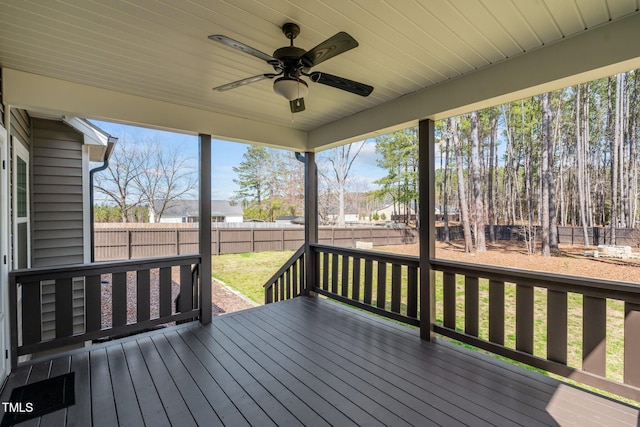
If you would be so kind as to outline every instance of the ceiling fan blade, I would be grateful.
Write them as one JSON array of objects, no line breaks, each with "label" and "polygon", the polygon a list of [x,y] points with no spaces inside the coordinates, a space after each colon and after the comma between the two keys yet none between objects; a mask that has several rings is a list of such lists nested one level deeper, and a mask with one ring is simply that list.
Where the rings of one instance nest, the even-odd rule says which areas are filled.
[{"label": "ceiling fan blade", "polygon": [[303,98],[300,98],[290,101],[290,104],[291,112],[294,113],[300,112],[305,110],[305,105],[304,100]]},{"label": "ceiling fan blade", "polygon": [[319,72],[312,72],[309,76],[312,81],[330,86],[349,92],[365,97],[371,94],[374,88],[372,86],[330,74]]},{"label": "ceiling fan blade", "polygon": [[257,75],[223,85],[213,88],[213,90],[220,91],[225,91],[239,87],[245,85],[266,79],[270,79],[276,76],[275,74],[260,74],[262,75]]},{"label": "ceiling fan blade", "polygon": [[305,66],[310,67],[314,66],[331,58],[358,46],[358,43],[355,39],[345,32],[339,32],[310,50],[301,57],[301,60]]},{"label": "ceiling fan blade", "polygon": [[281,62],[279,60],[256,49],[223,35],[210,35],[207,37],[211,40],[216,41],[230,47],[251,55],[272,64]]}]

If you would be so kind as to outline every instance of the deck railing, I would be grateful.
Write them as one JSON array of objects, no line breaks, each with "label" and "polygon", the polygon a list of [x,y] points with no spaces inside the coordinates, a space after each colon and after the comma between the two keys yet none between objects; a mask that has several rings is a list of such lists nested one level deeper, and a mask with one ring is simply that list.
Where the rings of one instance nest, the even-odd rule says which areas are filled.
[{"label": "deck railing", "polygon": [[313,244],[311,248],[316,259],[316,279],[312,291],[370,312],[415,326],[419,326],[418,313],[418,258],[374,251],[342,248],[318,244]]},{"label": "deck railing", "polygon": [[301,291],[305,286],[305,255],[304,246],[301,246],[290,258],[264,285],[265,293],[265,304],[290,299],[299,295]]},{"label": "deck railing", "polygon": [[[436,278],[436,323],[432,326],[436,333],[485,350],[613,393],[640,401],[640,285],[463,263],[434,259],[430,263]],[[316,277],[309,290],[353,306],[411,325],[419,326],[419,257],[312,244],[310,256],[316,257]],[[278,283],[282,295],[282,274],[276,274],[269,283]],[[266,302],[286,299],[267,295]],[[576,363],[575,352],[580,354]]]},{"label": "deck railing", "polygon": [[[431,260],[432,269],[439,271],[438,284],[442,286],[442,297],[438,302],[442,315],[442,323],[434,325],[435,332],[488,351],[604,390],[640,401],[640,285],[601,280],[439,260]],[[609,370],[618,372],[617,378],[611,379],[613,372],[607,372],[613,358],[618,359],[616,368]],[[569,363],[569,353],[581,353],[578,362]],[[614,343],[616,348],[607,349],[607,342]],[[505,337],[510,338],[509,346],[505,344]]]},{"label": "deck railing", "polygon": [[[199,255],[182,256],[75,265],[59,267],[16,270],[9,274],[10,285],[11,345],[11,356],[12,366],[17,366],[18,356],[36,353],[107,337],[121,336],[146,330],[162,324],[199,318],[199,266],[201,259]],[[74,284],[79,282],[84,291],[83,317],[84,321],[80,332],[74,322]],[[54,304],[55,334],[53,338],[43,338],[44,306]],[[53,303],[43,300],[43,288],[53,285]],[[102,296],[110,283],[110,304],[105,304]],[[179,289],[175,287],[172,277],[179,278]],[[178,303],[173,306],[178,295]]]}]

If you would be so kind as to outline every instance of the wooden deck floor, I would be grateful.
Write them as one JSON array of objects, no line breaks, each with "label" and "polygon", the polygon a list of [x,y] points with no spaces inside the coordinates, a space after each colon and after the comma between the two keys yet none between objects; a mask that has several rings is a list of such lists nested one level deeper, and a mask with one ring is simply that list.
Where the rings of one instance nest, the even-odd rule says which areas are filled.
[{"label": "wooden deck floor", "polygon": [[[22,368],[11,375],[2,394],[2,401],[7,401],[13,388],[71,371],[75,372],[76,404],[40,418],[40,426],[151,426],[334,425],[394,426],[457,425],[640,425],[639,410],[580,390],[543,376],[443,342],[430,343],[419,340],[415,331],[321,299],[302,297],[215,318],[211,325],[184,325],[95,347],[88,351],[76,351]],[[23,425],[39,425],[36,419]]]}]

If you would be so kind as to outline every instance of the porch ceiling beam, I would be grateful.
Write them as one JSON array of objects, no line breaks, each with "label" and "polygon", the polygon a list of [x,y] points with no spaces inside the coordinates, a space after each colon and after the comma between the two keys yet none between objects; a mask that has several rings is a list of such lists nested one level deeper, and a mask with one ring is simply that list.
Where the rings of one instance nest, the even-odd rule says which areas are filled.
[{"label": "porch ceiling beam", "polygon": [[487,67],[436,86],[432,86],[315,129],[309,133],[308,145],[310,150],[316,150],[327,146],[356,141],[417,124],[418,120],[427,118],[436,120],[554,90],[640,67],[640,15],[636,14],[629,17],[580,34]]},{"label": "porch ceiling beam", "polygon": [[239,142],[256,143],[282,148],[306,152],[306,132],[290,128],[171,103],[137,96],[20,71],[3,68],[3,97],[5,102],[12,106],[49,114],[76,116],[118,122],[192,134],[208,134],[215,138]]}]

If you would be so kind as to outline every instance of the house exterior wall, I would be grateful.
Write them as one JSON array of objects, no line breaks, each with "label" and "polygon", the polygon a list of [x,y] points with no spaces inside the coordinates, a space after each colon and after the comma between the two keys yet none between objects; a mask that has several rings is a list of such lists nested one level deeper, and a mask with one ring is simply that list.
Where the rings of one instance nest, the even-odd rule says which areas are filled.
[{"label": "house exterior wall", "polygon": [[11,111],[10,125],[11,126],[10,133],[11,135],[19,138],[21,142],[29,148],[30,144],[30,140],[31,132],[30,128],[31,126],[31,121],[28,113],[24,110],[13,108],[9,111]]},{"label": "house exterior wall", "polygon": [[242,223],[243,221],[243,216],[237,216],[229,215],[225,217],[225,222],[228,223]]},{"label": "house exterior wall", "polygon": [[32,256],[32,267],[40,267],[80,263],[84,263],[83,215],[82,150],[83,136],[62,122],[40,119],[33,119],[32,152],[32,196],[33,206],[32,219],[33,223]]},{"label": "house exterior wall", "polygon": [[[85,262],[84,251],[83,161],[83,136],[74,129],[59,121],[33,118],[32,123],[32,161],[32,267],[44,267],[68,264],[79,264]],[[42,287],[43,315],[43,338],[53,338],[55,334],[54,284],[45,282]],[[77,333],[84,330],[84,280],[76,279],[73,284],[74,300],[74,328]]]}]

